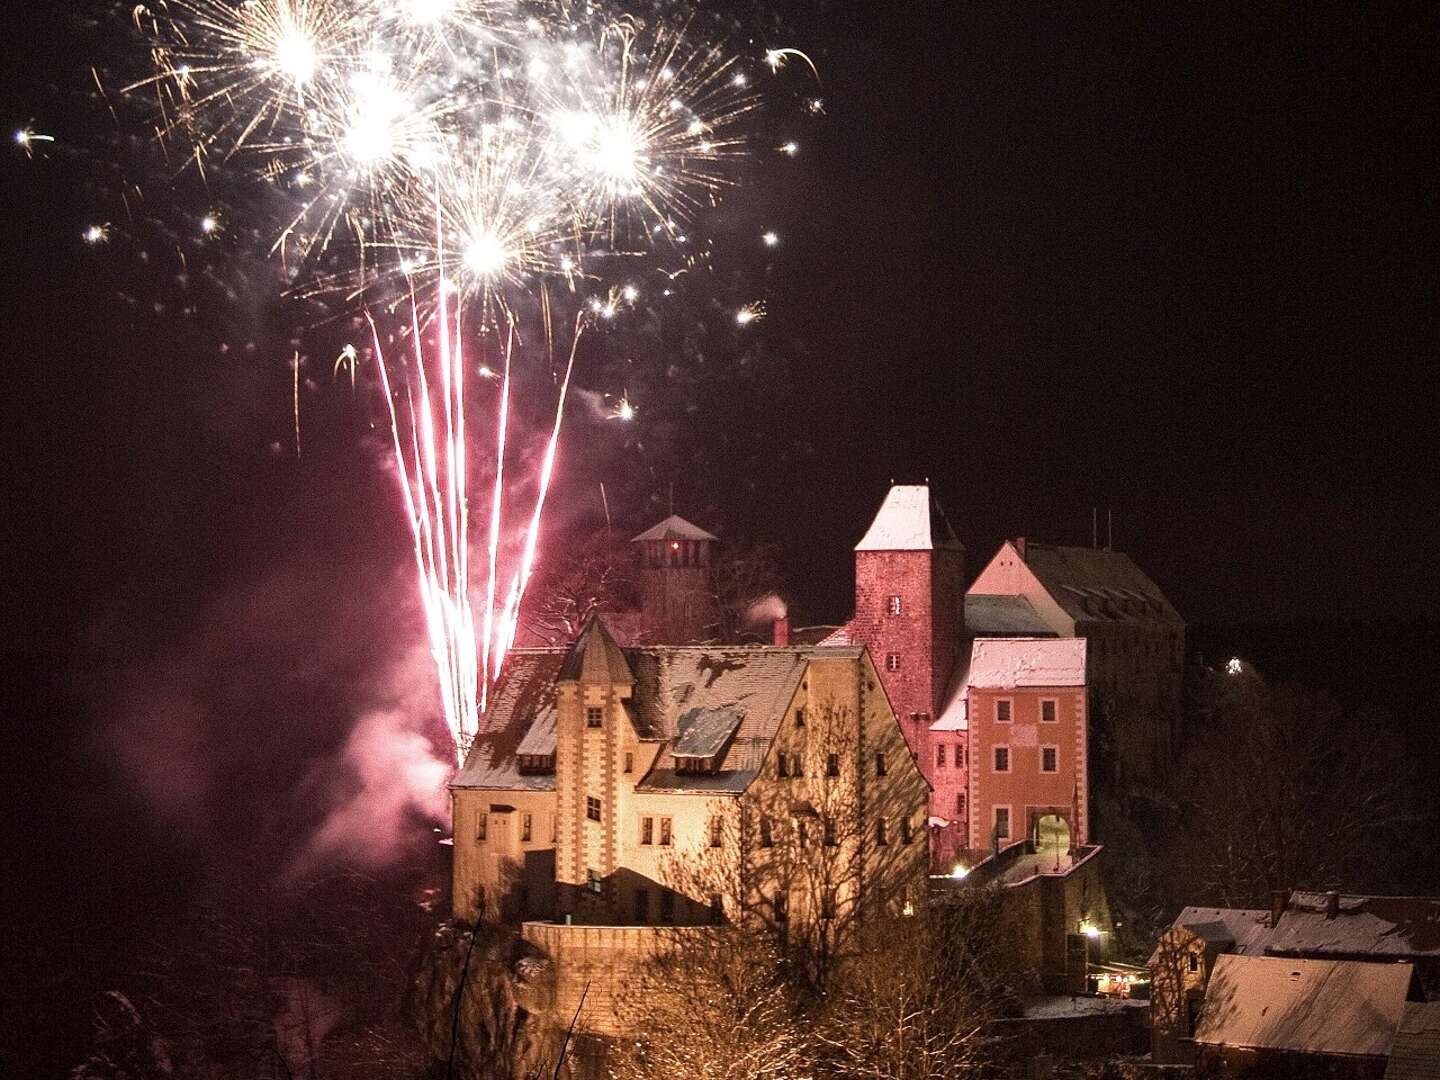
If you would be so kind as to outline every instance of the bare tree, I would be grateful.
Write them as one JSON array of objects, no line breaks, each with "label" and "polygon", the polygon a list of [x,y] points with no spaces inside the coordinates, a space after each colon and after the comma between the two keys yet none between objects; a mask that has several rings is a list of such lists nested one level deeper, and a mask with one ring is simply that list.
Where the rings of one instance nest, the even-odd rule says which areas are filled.
[{"label": "bare tree", "polygon": [[[714,639],[721,642],[769,641],[772,619],[782,613],[783,605],[778,599],[784,588],[777,546],[772,544],[726,545],[721,547],[710,567],[709,583],[713,605]],[[772,613],[771,609],[776,603],[781,610]]]},{"label": "bare tree", "polygon": [[637,605],[636,554],[624,536],[612,529],[577,530],[547,539],[545,557],[539,561],[520,613],[521,622],[534,638],[552,645],[573,642],[590,613],[611,613],[633,608]]}]

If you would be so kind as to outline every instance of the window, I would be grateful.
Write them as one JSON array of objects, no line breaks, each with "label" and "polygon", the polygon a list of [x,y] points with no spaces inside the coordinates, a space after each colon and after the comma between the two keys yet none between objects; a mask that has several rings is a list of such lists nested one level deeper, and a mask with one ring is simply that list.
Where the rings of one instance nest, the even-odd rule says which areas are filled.
[{"label": "window", "polygon": [[827,777],[838,777],[840,774],[839,753],[827,753],[826,772]]},{"label": "window", "polygon": [[796,818],[795,823],[796,837],[798,846],[802,849],[806,848],[808,840],[807,825],[806,821],[802,818]]},{"label": "window", "polygon": [[900,830],[901,844],[908,845],[912,843],[914,836],[913,826],[910,818],[907,816],[900,819]]},{"label": "window", "polygon": [[1010,835],[1010,808],[1006,806],[999,806],[994,808],[995,819],[994,824],[994,832],[997,839],[1008,839]]},{"label": "window", "polygon": [[724,915],[723,898],[718,894],[710,896],[709,905],[709,917],[711,925],[719,925],[723,923],[724,919]]},{"label": "window", "polygon": [[874,756],[875,758],[875,772],[877,777],[883,777],[887,775],[887,770],[885,756],[884,752],[876,752]]},{"label": "window", "polygon": [[660,846],[671,846],[672,842],[672,820],[669,816],[660,818],[659,841]]},{"label": "window", "polygon": [[824,822],[824,846],[831,847],[837,846],[837,837],[834,819],[828,818]]},{"label": "window", "polygon": [[759,842],[761,847],[769,847],[773,846],[773,829],[771,819],[767,816],[761,816],[759,823]]},{"label": "window", "polygon": [[1009,746],[998,746],[994,748],[994,754],[993,771],[997,773],[1005,773],[1010,771]]},{"label": "window", "polygon": [[625,752],[623,760],[623,772],[628,774],[633,772],[634,757],[633,752]]},{"label": "window", "polygon": [[1055,699],[1042,699],[1040,706],[1040,716],[1041,722],[1048,723],[1054,723],[1058,721],[1057,702]]},{"label": "window", "polygon": [[603,720],[603,707],[599,706],[588,706],[586,709],[586,725],[590,728],[601,728]]},{"label": "window", "polygon": [[995,702],[995,721],[998,723],[1007,723],[1011,722],[1012,716],[1012,702],[1007,699],[1000,699]]},{"label": "window", "polygon": [[521,818],[521,822],[520,839],[522,843],[528,843],[532,841],[533,823],[533,815],[530,813],[522,813]]},{"label": "window", "polygon": [[1198,972],[1198,956],[1192,952],[1188,954],[1188,970],[1191,972]]},{"label": "window", "polygon": [[777,756],[777,762],[776,766],[777,776],[781,778],[785,778],[789,776],[788,755],[784,752],[779,752]]},{"label": "window", "polygon": [[1041,773],[1054,773],[1058,772],[1058,748],[1054,746],[1041,746]]},{"label": "window", "polygon": [[603,879],[599,873],[592,869],[587,870],[587,886],[590,892],[600,895],[603,891]]},{"label": "window", "polygon": [[963,791],[956,794],[956,801],[955,812],[957,817],[963,818],[966,813],[966,795]]},{"label": "window", "polygon": [[936,749],[936,764],[937,768],[944,768],[946,765],[946,749],[945,744],[937,744]]},{"label": "window", "polygon": [[673,923],[675,918],[675,894],[667,889],[660,892],[660,922],[665,923]]},{"label": "window", "polygon": [[897,616],[901,614],[903,609],[902,597],[898,595],[890,595],[887,601],[887,613],[892,616]]},{"label": "window", "polygon": [[643,924],[649,921],[649,890],[645,888],[637,888],[633,898],[634,914],[634,922]]},{"label": "window", "polygon": [[485,842],[487,838],[488,826],[488,814],[484,812],[477,812],[475,820],[475,838],[477,842]]},{"label": "window", "polygon": [[712,848],[721,848],[723,839],[723,819],[717,816],[709,819],[709,846]]},{"label": "window", "polygon": [[955,760],[957,767],[964,767],[967,759],[966,750],[963,744],[957,744],[955,748]]},{"label": "window", "polygon": [[646,816],[641,818],[641,836],[640,841],[641,845],[646,846],[652,845],[654,841],[654,821],[653,817]]},{"label": "window", "polygon": [[802,707],[795,709],[795,726],[802,729],[805,725],[805,709]]},{"label": "window", "polygon": [[804,758],[802,753],[797,752],[792,755],[790,764],[792,777],[797,778],[804,778]]},{"label": "window", "polygon": [[886,657],[886,669],[891,672],[898,671],[901,665],[901,659],[900,654],[894,653],[889,653]]},{"label": "window", "polygon": [[589,820],[596,822],[601,822],[601,803],[599,799],[595,797],[587,796],[586,801],[586,815]]},{"label": "window", "polygon": [[889,841],[888,836],[887,825],[884,819],[880,819],[876,821],[875,834],[875,842],[877,846],[888,846]]}]

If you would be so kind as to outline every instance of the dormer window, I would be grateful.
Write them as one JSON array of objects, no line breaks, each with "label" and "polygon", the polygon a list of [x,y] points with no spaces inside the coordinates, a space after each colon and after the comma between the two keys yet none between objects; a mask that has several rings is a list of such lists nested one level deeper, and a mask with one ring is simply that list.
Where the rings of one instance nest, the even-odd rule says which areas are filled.
[{"label": "dormer window", "polygon": [[523,774],[540,774],[553,773],[555,769],[555,756],[551,754],[517,754],[517,763],[518,771]]},{"label": "dormer window", "polygon": [[887,600],[887,613],[891,616],[897,616],[902,614],[903,606],[902,597],[898,595],[890,595]]},{"label": "dormer window", "polygon": [[719,756],[684,756],[676,755],[675,760],[675,772],[685,774],[712,774],[718,771]]}]

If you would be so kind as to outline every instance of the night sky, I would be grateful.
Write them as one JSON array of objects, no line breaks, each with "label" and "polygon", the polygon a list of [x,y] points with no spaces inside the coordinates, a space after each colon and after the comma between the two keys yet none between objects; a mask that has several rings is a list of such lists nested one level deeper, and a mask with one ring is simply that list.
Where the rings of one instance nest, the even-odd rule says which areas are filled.
[{"label": "night sky", "polygon": [[[1439,615],[1435,498],[1436,8],[1391,5],[1361,13],[1292,5],[1100,5],[796,3],[785,6],[790,38],[820,64],[827,116],[804,131],[801,155],[731,195],[732,205],[785,237],[762,280],[770,315],[757,329],[794,374],[785,395],[697,401],[696,424],[727,424],[748,474],[701,490],[680,463],[657,474],[652,503],[616,508],[628,527],[645,528],[673,480],[676,509],[732,536],[780,544],[798,622],[838,621],[849,615],[850,552],[890,481],[931,480],[977,571],[1005,535],[1088,544],[1092,507],[1113,512],[1115,545],[1136,557],[1192,623]],[[115,62],[117,9],[38,3],[10,15],[0,118],[56,135],[56,147],[30,161],[7,140],[0,166],[5,275],[6,656],[20,698],[10,711],[5,768],[38,844],[116,823],[125,833],[145,828],[141,804],[114,790],[104,731],[120,684],[162,682],[205,659],[283,687],[289,664],[324,670],[302,695],[279,689],[269,711],[288,728],[321,714],[320,733],[282,743],[296,770],[344,732],[344,705],[319,701],[417,626],[387,609],[410,556],[389,481],[375,465],[364,408],[327,380],[307,398],[304,460],[271,450],[288,437],[287,317],[258,258],[244,274],[253,289],[197,319],[154,313],[116,251],[80,242],[97,209],[95,160],[111,122],[90,92],[90,64]],[[99,861],[129,859],[93,833],[78,848]],[[785,443],[784,457],[757,469],[755,439]],[[51,816],[64,787],[98,794]],[[230,805],[206,829],[251,819]],[[58,869],[38,876],[62,894],[70,880]],[[89,898],[101,905],[128,886],[109,883]],[[244,708],[264,716],[265,695],[251,691]],[[221,354],[217,341],[257,343]]]}]

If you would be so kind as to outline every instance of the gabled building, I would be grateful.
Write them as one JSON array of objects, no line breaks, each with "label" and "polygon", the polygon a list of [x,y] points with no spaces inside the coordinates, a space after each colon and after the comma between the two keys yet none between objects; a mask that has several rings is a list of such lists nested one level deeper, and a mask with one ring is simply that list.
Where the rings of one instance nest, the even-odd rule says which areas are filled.
[{"label": "gabled building", "polygon": [[1131,776],[1142,779],[1165,775],[1176,749],[1181,718],[1185,623],[1160,589],[1126,554],[1106,549],[1041,544],[1021,538],[1005,542],[972,584],[967,595],[967,616],[994,611],[1012,612],[1020,601],[1057,636],[1085,638],[1088,644],[1088,666],[1093,699],[1092,721],[1105,724],[1111,744],[1109,758],[1117,783]]},{"label": "gabled building", "polygon": [[844,920],[870,904],[896,905],[918,895],[927,868],[925,814],[929,791],[908,750],[874,663],[859,647],[620,647],[599,618],[592,618],[572,647],[512,651],[464,766],[451,783],[454,830],[453,907],[460,918],[553,919],[600,925],[696,924],[756,917],[781,929],[796,920]]}]

